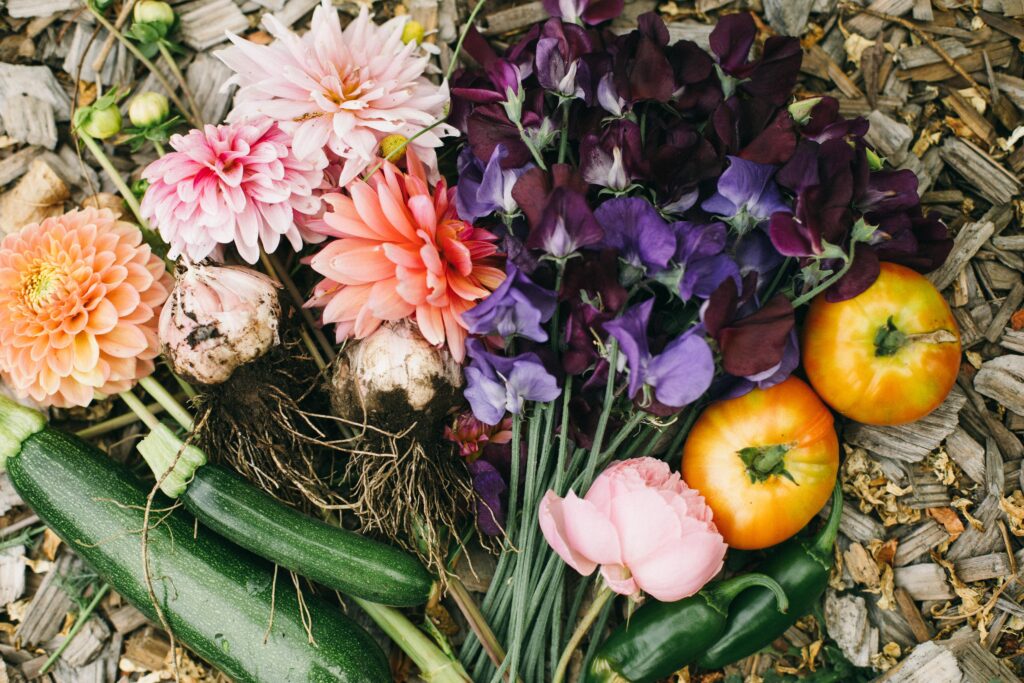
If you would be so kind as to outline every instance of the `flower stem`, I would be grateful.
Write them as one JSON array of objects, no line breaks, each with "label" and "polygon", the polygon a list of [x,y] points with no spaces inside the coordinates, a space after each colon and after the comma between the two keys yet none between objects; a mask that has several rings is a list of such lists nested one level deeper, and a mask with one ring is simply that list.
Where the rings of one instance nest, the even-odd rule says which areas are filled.
[{"label": "flower stem", "polygon": [[189,412],[165,389],[150,375],[139,380],[139,384],[152,396],[152,398],[162,405],[171,417],[185,430],[190,431],[193,427],[193,421]]},{"label": "flower stem", "polygon": [[197,127],[201,124],[192,117],[187,111],[185,104],[177,94],[176,90],[164,74],[157,68],[155,64],[142,53],[137,46],[128,39],[116,28],[95,8],[91,2],[85,2],[86,6],[100,24],[112,35],[156,77],[172,101],[193,127]]},{"label": "flower stem", "polygon": [[[83,439],[88,439],[97,437],[110,432],[127,426],[140,419],[138,414],[133,411],[122,414],[91,426],[77,431],[75,435]],[[157,403],[142,407],[145,412],[152,415],[163,411],[163,406]]]},{"label": "flower stem", "polygon": [[389,638],[393,640],[420,669],[422,678],[433,683],[472,683],[459,662],[447,656],[421,631],[400,612],[393,608],[369,602],[354,597],[352,598]]},{"label": "flower stem", "polygon": [[[313,353],[315,361],[318,356],[322,356],[318,363],[322,370],[328,362],[333,361],[336,355],[333,346],[327,339],[316,323],[308,309],[304,307],[303,297],[297,286],[275,255],[266,253],[261,250],[261,259],[269,274],[281,282],[310,332],[322,350],[322,354]],[[322,359],[326,357],[326,362]]]},{"label": "flower stem", "polygon": [[114,167],[102,148],[90,135],[79,129],[76,134],[97,160],[103,169],[114,183],[124,200],[131,210],[141,228],[151,232],[151,228],[141,214],[141,208],[137,199],[126,183],[121,175]]},{"label": "flower stem", "polygon": [[47,659],[40,670],[39,675],[45,674],[48,671],[67,648],[75,637],[81,630],[97,607],[99,603],[108,592],[111,587],[107,584],[103,584],[96,591],[90,602],[84,607],[77,617],[75,622],[67,634],[63,642]]},{"label": "flower stem", "polygon": [[600,591],[584,615],[570,639],[560,658],[553,675],[552,683],[562,683],[565,677],[572,654],[579,646],[588,631],[601,612],[605,604],[613,595],[613,591],[605,585]]},{"label": "flower stem", "polygon": [[521,139],[530,152],[538,167],[544,170],[548,170],[540,153],[528,136],[525,129],[520,121],[516,120],[515,124],[519,132]]},{"label": "flower stem", "polygon": [[451,595],[460,611],[467,620],[473,632],[496,667],[500,666],[502,661],[505,657],[506,653],[470,594],[458,576],[450,575],[448,579],[448,585]]},{"label": "flower stem", "polygon": [[165,156],[166,152],[163,146],[160,142],[156,140],[151,140],[152,144],[159,157]]},{"label": "flower stem", "polygon": [[568,131],[570,119],[571,100],[565,99],[562,104],[563,108],[563,114],[558,157],[558,163],[564,163],[568,152]]},{"label": "flower stem", "polygon": [[449,80],[456,66],[466,37],[473,26],[473,22],[483,7],[485,0],[478,0],[470,14],[461,32],[452,55],[451,60],[445,74],[445,81]]},{"label": "flower stem", "polygon": [[582,480],[582,487],[581,492],[585,492],[593,480],[598,462],[601,458],[603,443],[614,400],[615,377],[618,360],[618,341],[613,338],[610,345],[608,379],[606,384],[602,410],[595,433],[593,444],[590,450]]},{"label": "flower stem", "polygon": [[853,264],[856,242],[851,242],[850,253],[843,266],[835,273],[804,294],[792,301],[792,306],[796,308],[807,303],[819,294],[830,287],[847,273]]},{"label": "flower stem", "polygon": [[157,40],[157,46],[158,50],[180,86],[181,90],[184,94],[193,117],[200,126],[203,122],[202,114],[184,77],[176,61],[169,51],[163,40]]},{"label": "flower stem", "polygon": [[119,394],[120,398],[124,401],[136,416],[151,430],[155,429],[161,424],[154,415],[150,413],[144,403],[130,391],[124,391]]}]

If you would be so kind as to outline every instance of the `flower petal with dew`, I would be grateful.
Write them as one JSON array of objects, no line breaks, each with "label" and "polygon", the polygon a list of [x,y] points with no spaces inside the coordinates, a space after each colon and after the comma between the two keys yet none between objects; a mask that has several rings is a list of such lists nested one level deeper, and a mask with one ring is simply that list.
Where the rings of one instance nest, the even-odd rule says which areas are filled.
[{"label": "flower petal with dew", "polygon": [[[449,98],[447,83],[436,85],[425,76],[430,57],[415,41],[403,42],[402,37],[409,15],[394,18],[380,25],[374,23],[365,4],[358,15],[342,30],[338,11],[326,0],[314,12],[310,30],[300,37],[268,13],[263,16],[263,26],[276,40],[268,45],[258,45],[234,34],[229,36],[233,45],[215,54],[236,73],[230,81],[239,85],[228,120],[233,122],[249,118],[274,120],[295,139],[295,154],[302,160],[322,160],[327,149],[344,160],[339,185],[344,186],[376,162],[380,140],[395,133],[410,138],[442,117]],[[431,178],[436,177],[436,150],[455,129],[442,123],[408,143],[430,170]]]},{"label": "flower petal with dew", "polygon": [[727,546],[712,520],[712,513],[699,493],[687,486],[678,473],[672,473],[667,464],[655,458],[645,457],[616,462],[600,474],[582,500],[571,491],[563,499],[550,490],[540,502],[539,523],[543,534],[554,551],[580,574],[590,575],[599,565],[606,584],[617,593],[634,596],[641,591],[662,602],[676,601],[696,593],[721,570]]},{"label": "flower petal with dew", "polygon": [[253,123],[245,122],[194,129],[186,135],[173,135],[169,144],[175,150],[150,164],[142,173],[150,185],[141,204],[142,214],[158,229],[163,240],[170,245],[169,257],[173,259],[182,255],[195,262],[210,256],[220,259],[223,246],[232,244],[246,262],[256,263],[261,248],[270,253],[276,251],[283,237],[298,252],[304,241],[319,241],[317,234],[301,231],[296,224],[297,217],[311,217],[319,211],[321,201],[313,192],[321,184],[323,166],[297,159],[293,153],[291,139],[275,122],[266,119]]},{"label": "flower petal with dew", "polygon": [[335,324],[336,339],[365,338],[384,322],[413,318],[425,339],[435,345],[447,343],[455,360],[463,361],[467,326],[461,316],[478,301],[486,297],[505,279],[493,234],[457,218],[453,190],[441,180],[432,191],[427,183],[426,171],[411,149],[405,158],[410,172],[404,173],[388,161],[369,181],[355,180],[348,185],[346,193],[329,193],[323,199],[332,209],[323,216],[323,230],[331,239],[310,261],[311,268],[326,278],[317,285],[307,306],[322,307],[324,324]]},{"label": "flower petal with dew", "polygon": [[171,282],[161,259],[152,253],[137,227],[117,219],[109,210],[88,208],[45,219],[6,236],[0,245],[0,375],[17,394],[45,405],[63,407],[88,405],[97,394],[109,395],[130,389],[137,380],[151,373],[160,348],[157,336],[157,312],[166,299]]}]

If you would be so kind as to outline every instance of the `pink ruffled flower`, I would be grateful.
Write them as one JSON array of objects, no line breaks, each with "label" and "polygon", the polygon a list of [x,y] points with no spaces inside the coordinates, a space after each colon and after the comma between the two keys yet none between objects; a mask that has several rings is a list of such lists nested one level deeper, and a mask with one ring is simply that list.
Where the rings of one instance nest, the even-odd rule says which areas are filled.
[{"label": "pink ruffled flower", "polygon": [[323,240],[317,234],[299,231],[297,217],[317,215],[322,200],[313,191],[321,184],[323,165],[297,159],[291,150],[291,138],[272,120],[213,126],[170,137],[170,145],[175,151],[150,164],[142,175],[151,184],[141,204],[143,216],[153,223],[169,246],[169,257],[173,259],[183,254],[195,263],[211,255],[219,259],[223,245],[234,244],[240,256],[251,264],[257,261],[261,244],[266,253],[275,252],[283,236],[297,252],[305,239],[314,243]]},{"label": "pink ruffled flower", "polygon": [[582,500],[570,491],[563,500],[550,490],[540,503],[539,520],[545,538],[559,556],[582,575],[589,575],[600,565],[603,578],[612,590],[622,595],[634,595],[642,591],[660,601],[676,601],[695,594],[721,570],[727,546],[712,520],[712,512],[698,492],[690,487],[662,461],[647,456],[613,463],[597,478]]},{"label": "pink ruffled flower", "polygon": [[157,313],[167,297],[171,281],[160,258],[153,254],[136,226],[116,219],[110,210],[88,208],[45,219],[6,236],[0,244],[0,375],[20,399],[29,398],[41,405],[63,407],[88,405],[97,394],[109,395],[128,390],[139,379],[153,372],[155,359],[159,354]]},{"label": "pink ruffled flower", "polygon": [[[295,153],[302,159],[323,160],[326,150],[341,158],[342,164],[338,185],[343,187],[377,161],[380,140],[395,133],[410,138],[441,117],[449,100],[448,83],[436,85],[424,76],[430,57],[413,41],[403,42],[402,35],[408,16],[398,16],[380,25],[373,23],[365,4],[357,17],[342,29],[337,10],[326,0],[315,10],[309,31],[300,37],[267,13],[262,24],[276,40],[269,45],[258,45],[237,36],[229,36],[234,45],[215,54],[237,74],[231,80],[239,85],[228,121],[250,118],[268,118],[277,121],[285,131],[293,135]],[[409,145],[430,170],[431,179],[437,178],[435,149],[441,146],[442,138],[458,132],[448,124],[441,124],[417,137]]]},{"label": "pink ruffled flower", "polygon": [[357,179],[348,185],[347,192],[326,194],[323,200],[333,209],[323,216],[325,233],[333,238],[310,261],[311,268],[326,278],[317,285],[307,306],[323,308],[323,323],[334,324],[338,341],[351,337],[362,339],[375,331],[382,322],[413,318],[424,338],[433,345],[447,344],[456,361],[464,360],[467,331],[462,314],[500,285],[505,276],[495,243],[496,235],[458,219],[453,194],[441,180],[431,193],[422,165],[411,151],[406,155],[408,174],[387,162],[367,183]]},{"label": "pink ruffled flower", "polygon": [[475,461],[480,455],[484,447],[488,444],[505,444],[510,442],[512,438],[512,416],[507,416],[496,425],[488,425],[480,421],[470,412],[463,412],[458,415],[453,425],[445,426],[444,435],[446,439],[458,445],[460,455],[471,462]]}]

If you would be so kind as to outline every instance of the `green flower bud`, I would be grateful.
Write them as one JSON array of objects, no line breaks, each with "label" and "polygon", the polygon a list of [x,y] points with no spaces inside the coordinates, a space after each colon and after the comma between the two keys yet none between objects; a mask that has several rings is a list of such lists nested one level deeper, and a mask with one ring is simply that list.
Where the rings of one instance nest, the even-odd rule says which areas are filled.
[{"label": "green flower bud", "polygon": [[809,121],[811,112],[816,105],[821,102],[822,97],[815,97],[797,101],[789,105],[788,110],[792,117],[798,124],[803,125]]},{"label": "green flower bud", "polygon": [[89,110],[86,116],[79,126],[82,132],[95,139],[103,140],[113,136],[121,130],[122,124],[122,117],[116,105],[111,105],[104,108],[94,108]]},{"label": "green flower bud", "polygon": [[422,42],[425,34],[425,27],[419,22],[414,20],[410,20],[404,26],[402,34],[402,41],[405,43],[414,43],[418,44]]},{"label": "green flower bud", "polygon": [[134,5],[133,12],[133,17],[136,22],[153,23],[158,23],[169,26],[175,22],[175,14],[173,8],[166,2],[158,0],[141,0]]},{"label": "green flower bud", "polygon": [[141,128],[148,128],[162,123],[167,117],[169,113],[169,104],[167,98],[162,94],[150,91],[142,93],[133,98],[129,106],[128,114],[130,122],[135,126]]}]

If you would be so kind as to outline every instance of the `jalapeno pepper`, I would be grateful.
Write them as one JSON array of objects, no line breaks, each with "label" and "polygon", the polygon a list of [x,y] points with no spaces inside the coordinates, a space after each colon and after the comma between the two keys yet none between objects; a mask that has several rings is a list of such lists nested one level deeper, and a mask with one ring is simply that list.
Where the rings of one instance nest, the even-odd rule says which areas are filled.
[{"label": "jalapeno pepper", "polygon": [[646,603],[604,641],[593,658],[584,679],[588,683],[608,683],[628,681],[639,683],[665,678],[696,659],[725,632],[730,604],[740,593],[753,586],[763,586],[780,610],[787,610],[787,598],[777,582],[761,574],[748,574],[717,583],[686,599],[669,603],[653,601]]},{"label": "jalapeno pepper", "polygon": [[808,540],[794,539],[782,545],[759,567],[758,571],[776,580],[789,598],[789,611],[784,614],[777,610],[773,595],[769,590],[758,588],[746,591],[734,601],[729,613],[727,629],[718,641],[696,660],[700,667],[711,669],[717,669],[757,652],[778,638],[801,617],[811,612],[826,589],[833,558],[833,547],[837,537],[842,506],[842,494],[838,482],[833,495],[832,509],[826,524],[815,538]]}]

